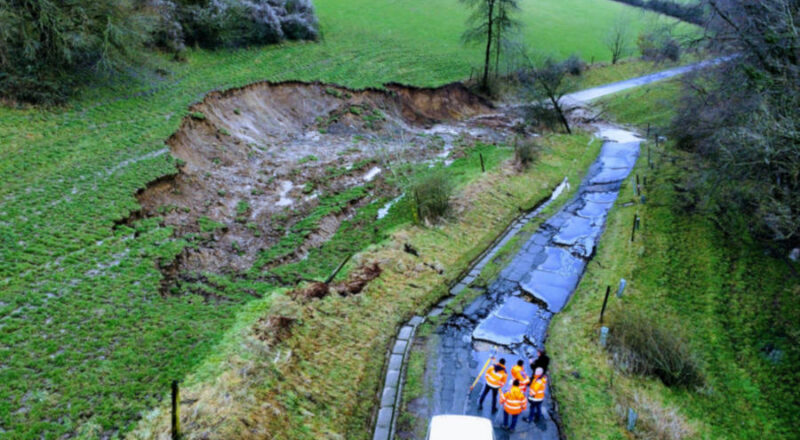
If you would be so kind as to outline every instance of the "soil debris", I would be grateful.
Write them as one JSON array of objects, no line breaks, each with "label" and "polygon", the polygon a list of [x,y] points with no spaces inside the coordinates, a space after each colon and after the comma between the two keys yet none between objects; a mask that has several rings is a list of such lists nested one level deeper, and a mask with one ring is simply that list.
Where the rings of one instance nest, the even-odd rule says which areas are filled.
[{"label": "soil debris", "polygon": [[[324,244],[344,221],[352,217],[358,207],[382,197],[396,197],[400,191],[384,181],[392,164],[417,163],[439,160],[446,163],[459,155],[457,143],[502,141],[510,132],[517,117],[495,111],[491,104],[457,83],[437,88],[415,88],[390,83],[385,89],[352,90],[328,84],[293,82],[276,83],[262,82],[231,90],[209,93],[202,102],[192,105],[179,130],[167,141],[171,153],[178,161],[176,173],[153,182],[137,195],[142,209],[127,221],[156,216],[191,243],[174,263],[164,265],[163,292],[169,293],[177,280],[189,273],[241,273],[250,269],[259,256],[277,244],[297,225],[321,206],[325,199],[357,187],[367,188],[366,195],[352,203],[347,209],[324,216],[293,253],[273,263],[282,264],[305,258],[309,250]],[[442,145],[446,145],[447,157],[442,157]]]}]

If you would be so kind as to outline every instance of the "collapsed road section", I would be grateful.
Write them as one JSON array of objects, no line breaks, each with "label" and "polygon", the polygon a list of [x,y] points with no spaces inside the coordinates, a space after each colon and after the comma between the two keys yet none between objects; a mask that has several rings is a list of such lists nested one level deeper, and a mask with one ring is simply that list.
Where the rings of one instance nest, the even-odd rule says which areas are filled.
[{"label": "collapsed road section", "polygon": [[[622,181],[629,175],[638,157],[640,140],[631,133],[606,127],[598,131],[598,137],[606,139],[601,152],[582,182],[575,197],[541,226],[522,246],[520,250],[483,293],[461,312],[448,318],[425,343],[426,362],[424,388],[432,391],[408,403],[406,410],[421,420],[429,421],[432,416],[444,414],[462,414],[492,418],[497,439],[559,439],[556,408],[549,392],[543,407],[543,418],[533,423],[520,422],[513,433],[500,429],[503,409],[493,414],[488,400],[482,410],[478,409],[478,399],[482,384],[470,393],[470,385],[493,353],[505,358],[509,368],[522,358],[527,368],[528,359],[544,346],[551,317],[565,306],[577,286],[604,228],[607,214],[617,198]],[[398,438],[404,438],[406,433],[398,433]]]}]

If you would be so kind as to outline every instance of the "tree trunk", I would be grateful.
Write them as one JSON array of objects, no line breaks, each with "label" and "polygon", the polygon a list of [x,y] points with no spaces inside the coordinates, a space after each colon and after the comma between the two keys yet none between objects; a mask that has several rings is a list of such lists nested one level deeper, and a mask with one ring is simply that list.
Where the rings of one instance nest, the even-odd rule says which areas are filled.
[{"label": "tree trunk", "polygon": [[556,111],[562,124],[565,128],[568,134],[572,134],[568,121],[564,114],[562,109],[558,101],[560,101],[551,95],[550,99],[555,111]]},{"label": "tree trunk", "polygon": [[488,12],[487,41],[485,57],[484,73],[482,83],[482,87],[484,90],[488,90],[488,80],[489,70],[491,58],[491,46],[493,34],[493,12],[495,0],[487,0],[489,7]]},{"label": "tree trunk", "polygon": [[[501,44],[502,26],[498,26],[496,32],[495,62],[495,79],[497,79],[499,74],[499,61],[501,54]],[[502,17],[503,12],[503,8],[502,3],[498,7],[498,17]]]}]

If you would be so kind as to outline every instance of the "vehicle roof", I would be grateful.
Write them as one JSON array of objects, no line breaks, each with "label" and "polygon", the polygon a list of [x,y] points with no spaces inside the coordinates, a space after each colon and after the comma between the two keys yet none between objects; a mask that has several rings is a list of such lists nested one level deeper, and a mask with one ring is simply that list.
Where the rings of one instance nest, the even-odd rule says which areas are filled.
[{"label": "vehicle roof", "polygon": [[439,415],[432,418],[430,426],[429,435],[429,440],[493,440],[493,429],[491,421],[487,418],[470,416],[454,415]]}]

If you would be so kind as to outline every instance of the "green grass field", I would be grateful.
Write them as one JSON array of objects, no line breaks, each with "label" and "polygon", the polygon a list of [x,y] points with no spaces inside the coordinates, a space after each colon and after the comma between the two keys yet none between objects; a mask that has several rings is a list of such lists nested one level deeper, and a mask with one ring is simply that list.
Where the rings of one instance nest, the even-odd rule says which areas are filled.
[{"label": "green grass field", "polygon": [[[236,293],[244,287],[262,296],[271,293],[273,285],[221,278],[217,283],[233,300],[212,305],[196,295],[163,297],[159,293],[160,265],[168,264],[187,243],[155,219],[115,228],[115,223],[139,208],[133,195],[150,181],[176,171],[163,143],[178,127],[190,103],[200,100],[205,93],[261,80],[319,80],[354,87],[378,86],[389,81],[434,86],[468,77],[471,68],[480,64],[480,47],[463,47],[458,40],[467,13],[456,0],[422,1],[317,0],[324,41],[219,52],[189,51],[187,63],[177,64],[158,58],[154,62],[166,70],[160,75],[137,71],[104,84],[83,88],[67,107],[47,110],[0,108],[0,323],[0,434],[9,438],[56,437],[82,429],[87,433],[117,434],[128,430],[139,416],[164,396],[170,379],[183,377],[204,359],[223,334],[246,299]],[[646,28],[658,16],[612,2],[585,0],[523,2],[524,40],[537,52],[561,56],[579,52],[585,59],[608,57],[601,43],[607,25],[621,12],[635,17],[636,29]]]},{"label": "green grass field", "polygon": [[[696,166],[693,158],[669,145],[658,150],[651,144],[654,169],[648,169],[646,144],[634,173],[649,179],[644,187],[647,202],[621,206],[632,199],[632,176],[622,188],[620,197],[608,218],[607,230],[580,286],[567,307],[553,321],[547,347],[554,361],[554,383],[567,435],[571,438],[626,439],[625,413],[630,406],[640,414],[637,438],[712,438],[717,439],[798,438],[796,414],[800,406],[796,391],[799,378],[795,368],[800,356],[797,346],[797,317],[800,312],[797,266],[790,267],[788,261],[774,256],[747,236],[727,237],[707,215],[681,210],[679,187],[688,167]],[[616,287],[621,277],[629,281],[623,298],[610,297],[606,323],[613,320],[615,313],[628,308],[643,310],[652,320],[671,323],[684,335],[697,356],[706,384],[698,389],[668,388],[656,379],[626,375],[618,371],[598,343],[599,315],[606,286]],[[675,81],[648,86],[605,99],[606,108],[621,121],[638,127],[667,125],[674,111],[680,84]],[[641,217],[642,228],[631,243],[631,227],[635,213]]]}]

